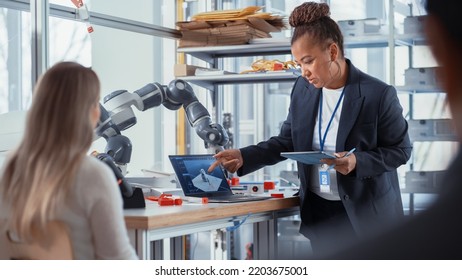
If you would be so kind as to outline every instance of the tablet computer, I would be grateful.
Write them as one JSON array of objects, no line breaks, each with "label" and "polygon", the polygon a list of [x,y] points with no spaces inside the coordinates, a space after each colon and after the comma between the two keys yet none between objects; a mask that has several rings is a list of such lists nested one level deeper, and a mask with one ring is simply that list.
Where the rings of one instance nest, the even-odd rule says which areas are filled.
[{"label": "tablet computer", "polygon": [[280,155],[284,157],[298,161],[302,163],[310,165],[317,164],[321,164],[320,160],[325,158],[329,158],[333,159],[337,158],[332,154],[320,151],[305,151],[301,152],[282,152]]}]

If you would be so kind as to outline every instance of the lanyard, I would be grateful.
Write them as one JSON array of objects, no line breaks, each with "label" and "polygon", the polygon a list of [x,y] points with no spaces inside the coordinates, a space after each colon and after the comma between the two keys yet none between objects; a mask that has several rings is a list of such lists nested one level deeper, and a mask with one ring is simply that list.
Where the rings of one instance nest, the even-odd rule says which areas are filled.
[{"label": "lanyard", "polygon": [[318,121],[319,126],[318,127],[320,146],[320,150],[323,151],[324,144],[326,139],[327,133],[330,127],[335,115],[338,108],[342,100],[344,93],[344,89],[343,89],[338,101],[333,112],[331,117],[329,121],[323,137],[321,138],[322,117],[322,103],[323,105],[322,98],[322,90],[320,94],[319,111]]}]

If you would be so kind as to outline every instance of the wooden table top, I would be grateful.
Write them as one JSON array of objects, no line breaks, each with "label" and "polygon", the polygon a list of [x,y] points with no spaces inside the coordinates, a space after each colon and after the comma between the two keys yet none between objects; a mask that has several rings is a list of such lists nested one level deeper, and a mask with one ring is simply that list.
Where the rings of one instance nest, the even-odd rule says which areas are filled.
[{"label": "wooden table top", "polygon": [[183,200],[183,204],[178,206],[159,206],[157,202],[146,200],[146,209],[128,209],[124,210],[125,220],[127,228],[136,229],[154,229],[207,221],[220,219],[228,217],[247,215],[250,213],[259,213],[271,211],[275,211],[294,208],[299,206],[299,197],[290,197],[286,198],[273,198],[266,200],[248,202],[234,203],[209,203],[205,204],[197,203],[191,203]]}]

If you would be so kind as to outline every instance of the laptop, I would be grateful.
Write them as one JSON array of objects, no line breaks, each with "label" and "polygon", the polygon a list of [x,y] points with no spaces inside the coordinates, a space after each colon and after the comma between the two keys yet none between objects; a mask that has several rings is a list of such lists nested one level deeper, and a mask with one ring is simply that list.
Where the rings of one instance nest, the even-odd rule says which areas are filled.
[{"label": "laptop", "polygon": [[194,197],[207,197],[209,203],[228,203],[263,200],[269,199],[269,196],[255,196],[243,194],[233,194],[230,186],[225,176],[224,170],[220,167],[215,168],[211,173],[206,172],[215,159],[212,154],[199,154],[197,155],[168,155],[176,175],[178,182],[183,190],[185,196]]}]

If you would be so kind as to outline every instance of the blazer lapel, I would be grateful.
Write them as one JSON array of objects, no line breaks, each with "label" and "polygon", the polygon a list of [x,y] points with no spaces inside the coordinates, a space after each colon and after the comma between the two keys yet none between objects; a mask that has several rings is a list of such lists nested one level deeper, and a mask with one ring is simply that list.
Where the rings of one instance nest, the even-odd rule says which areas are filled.
[{"label": "blazer lapel", "polygon": [[361,109],[364,98],[365,97],[360,95],[359,78],[358,70],[348,62],[349,66],[349,75],[348,80],[345,86],[345,92],[342,110],[341,114],[336,142],[336,151],[345,151],[345,143],[348,136],[356,121]]},{"label": "blazer lapel", "polygon": [[306,99],[304,101],[300,102],[300,106],[303,106],[305,114],[302,120],[304,123],[304,127],[303,131],[306,131],[306,135],[307,139],[300,142],[307,146],[303,146],[301,150],[312,150],[312,146],[313,136],[316,118],[318,112],[319,104],[319,98],[321,89],[319,89],[312,87],[306,87],[305,96]]}]

